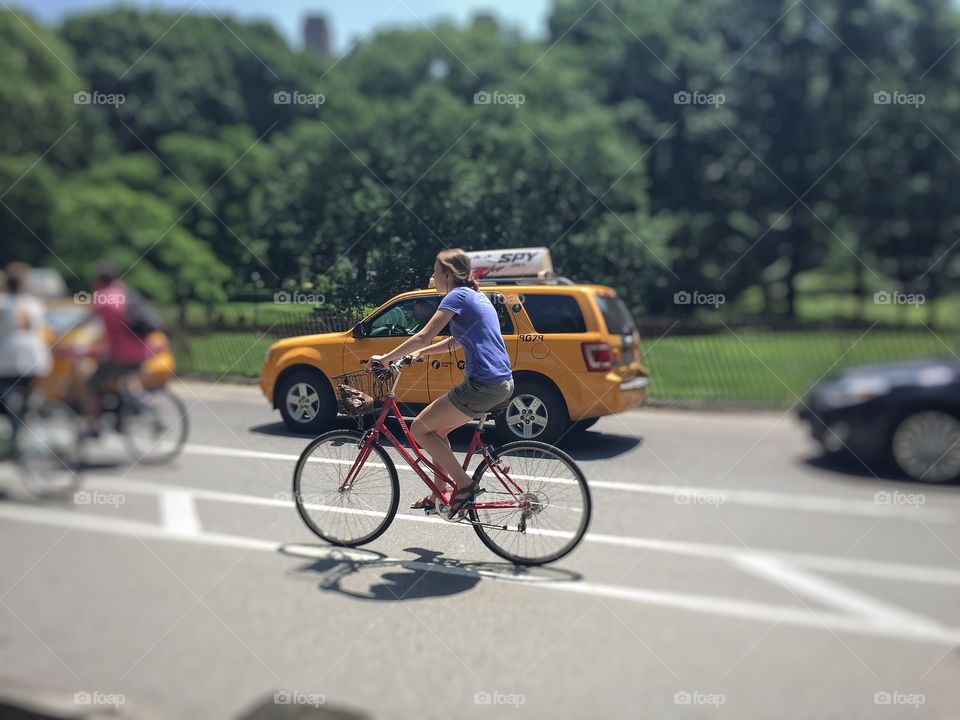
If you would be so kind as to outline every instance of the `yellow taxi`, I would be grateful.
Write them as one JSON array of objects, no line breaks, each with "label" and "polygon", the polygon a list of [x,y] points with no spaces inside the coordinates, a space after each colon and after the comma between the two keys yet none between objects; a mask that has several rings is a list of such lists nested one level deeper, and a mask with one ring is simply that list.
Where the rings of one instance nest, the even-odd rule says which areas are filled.
[{"label": "yellow taxi", "polygon": [[[471,254],[475,273],[498,313],[502,334],[512,361],[515,391],[505,410],[495,418],[498,433],[504,441],[524,438],[553,443],[572,430],[585,430],[603,416],[623,412],[644,404],[649,375],[641,360],[640,337],[630,311],[611,287],[575,283],[553,274],[547,248],[525,248]],[[288,429],[315,434],[330,426],[339,410],[331,377],[360,370],[371,355],[386,353],[419,330],[435,312],[442,295],[429,288],[399,294],[383,304],[349,331],[286,338],[271,345],[260,375],[260,386],[267,400],[279,411]],[[405,414],[412,416],[429,403],[443,395],[463,379],[465,360],[462,349],[404,368],[397,389],[397,400]],[[450,334],[446,327],[434,341]]]}]

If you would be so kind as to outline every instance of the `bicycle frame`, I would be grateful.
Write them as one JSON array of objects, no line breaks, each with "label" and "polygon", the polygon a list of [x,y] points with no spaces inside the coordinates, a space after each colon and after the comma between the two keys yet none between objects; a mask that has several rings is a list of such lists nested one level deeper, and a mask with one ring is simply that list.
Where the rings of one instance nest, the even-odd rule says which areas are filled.
[{"label": "bicycle frame", "polygon": [[[372,451],[372,447],[381,435],[393,446],[433,493],[447,505],[451,502],[455,484],[443,470],[427,459],[416,442],[395,401],[396,381],[387,395],[373,427],[366,433],[357,458],[340,487],[341,491],[353,485],[357,475]],[[462,468],[466,471],[474,455],[479,454],[486,460],[490,469],[513,499],[488,502],[471,502],[471,507],[478,509],[503,509],[525,507],[529,502],[519,497],[524,494],[522,488],[500,468],[482,440],[481,432],[482,423],[476,430],[467,451]],[[394,414],[413,453],[409,452],[400,441],[384,424],[390,413]],[[450,488],[441,490],[424,469],[423,464]]]}]

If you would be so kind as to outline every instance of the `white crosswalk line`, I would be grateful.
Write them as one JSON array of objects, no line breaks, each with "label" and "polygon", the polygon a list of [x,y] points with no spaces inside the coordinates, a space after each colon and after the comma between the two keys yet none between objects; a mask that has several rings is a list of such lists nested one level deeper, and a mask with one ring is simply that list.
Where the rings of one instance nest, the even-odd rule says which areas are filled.
[{"label": "white crosswalk line", "polygon": [[[549,582],[515,583],[520,587],[571,593],[737,619],[885,638],[952,646],[960,642],[960,628],[948,628],[933,624],[925,626],[880,624],[833,612],[821,612],[705,594],[689,594],[578,581],[562,580]],[[0,517],[5,519],[107,534],[273,552],[285,550],[285,543],[214,533],[200,532],[196,534],[173,533],[162,526],[68,511],[18,506],[0,505]],[[467,568],[411,562],[393,558],[378,558],[373,564],[411,567],[432,572],[478,574]],[[311,557],[342,558],[345,553],[341,548],[312,548]],[[487,574],[491,578],[510,581],[495,574]]]}]

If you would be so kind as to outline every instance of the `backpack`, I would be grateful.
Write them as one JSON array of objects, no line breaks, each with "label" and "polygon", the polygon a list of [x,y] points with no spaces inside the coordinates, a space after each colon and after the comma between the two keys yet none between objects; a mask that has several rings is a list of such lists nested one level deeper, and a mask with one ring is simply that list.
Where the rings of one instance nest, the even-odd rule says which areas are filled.
[{"label": "backpack", "polygon": [[345,384],[340,384],[338,387],[343,411],[347,414],[355,417],[359,417],[372,411],[374,407],[374,401],[371,396],[352,386]]},{"label": "backpack", "polygon": [[139,337],[143,337],[157,331],[163,330],[164,322],[161,316],[149,305],[144,297],[130,288],[126,288],[126,308],[125,312],[126,318],[126,323],[132,332]]}]

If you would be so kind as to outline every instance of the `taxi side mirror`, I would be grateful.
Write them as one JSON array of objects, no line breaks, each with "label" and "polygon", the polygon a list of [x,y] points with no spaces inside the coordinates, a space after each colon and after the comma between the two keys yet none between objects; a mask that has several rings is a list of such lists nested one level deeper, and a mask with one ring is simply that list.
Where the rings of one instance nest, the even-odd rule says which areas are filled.
[{"label": "taxi side mirror", "polygon": [[368,336],[370,328],[368,323],[361,322],[354,326],[352,334],[354,338],[363,338]]}]

